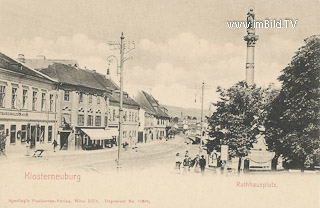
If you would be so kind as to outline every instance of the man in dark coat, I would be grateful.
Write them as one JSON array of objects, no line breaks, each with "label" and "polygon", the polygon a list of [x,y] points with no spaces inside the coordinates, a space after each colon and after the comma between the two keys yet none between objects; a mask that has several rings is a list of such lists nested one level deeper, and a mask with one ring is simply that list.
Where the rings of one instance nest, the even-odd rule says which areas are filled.
[{"label": "man in dark coat", "polygon": [[205,161],[204,155],[202,155],[200,160],[199,161],[200,168],[202,173],[204,173],[206,164],[206,159]]}]

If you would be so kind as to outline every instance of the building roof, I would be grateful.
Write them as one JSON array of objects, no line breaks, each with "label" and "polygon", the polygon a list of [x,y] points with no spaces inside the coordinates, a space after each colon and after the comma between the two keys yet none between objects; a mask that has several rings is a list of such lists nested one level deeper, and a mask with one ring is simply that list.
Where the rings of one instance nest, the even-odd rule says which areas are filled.
[{"label": "building roof", "polygon": [[42,79],[52,82],[58,82],[45,74],[39,72],[31,67],[30,67],[23,63],[13,59],[4,54],[0,52],[0,68],[1,68],[17,73],[25,75],[27,75]]},{"label": "building roof", "polygon": [[148,111],[153,113],[153,115],[161,117],[170,118],[168,114],[164,112],[166,109],[165,107],[160,105],[158,101],[151,95],[143,91],[139,92],[135,99],[143,108],[148,110]]},{"label": "building roof", "polygon": [[77,60],[59,59],[47,59],[44,57],[41,59],[24,59],[25,64],[33,68],[38,70],[46,68],[50,65],[54,64],[55,63],[59,63],[71,66],[77,66],[79,65],[77,61]]},{"label": "building roof", "polygon": [[98,74],[97,73],[92,71],[81,69],[71,66],[63,64],[57,63],[53,63],[53,64],[44,69],[41,69],[40,72],[45,74],[54,79],[56,79],[59,83],[64,84],[90,88],[105,91],[109,89],[107,88],[106,88],[98,82],[97,81],[94,74]]},{"label": "building roof", "polygon": [[[53,64],[44,69],[42,69],[39,71],[45,74],[52,78],[56,79],[59,83],[63,84],[89,88],[104,91],[116,91],[120,89],[112,80],[107,78],[102,74],[98,73],[93,70],[81,69],[77,67],[67,65],[58,63],[53,63]],[[139,106],[139,104],[135,102],[132,98],[124,96],[123,103],[128,105]],[[110,102],[114,102],[119,103],[121,97],[116,93],[112,93],[110,96]]]}]

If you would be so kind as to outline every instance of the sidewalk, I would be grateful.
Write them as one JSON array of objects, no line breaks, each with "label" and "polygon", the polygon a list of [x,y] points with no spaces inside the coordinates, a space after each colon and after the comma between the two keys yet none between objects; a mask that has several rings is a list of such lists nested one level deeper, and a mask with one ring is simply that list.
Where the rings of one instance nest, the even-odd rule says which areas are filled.
[{"label": "sidewalk", "polygon": [[[42,155],[43,157],[47,157],[68,156],[82,155],[89,154],[97,154],[102,153],[113,152],[118,151],[118,148],[119,147],[115,146],[111,148],[100,149],[96,150],[56,150],[56,152],[53,151],[53,149],[47,150],[44,151]],[[0,156],[0,162],[2,161],[9,160],[25,158],[32,157],[34,153],[34,151],[30,151],[30,155],[28,156],[26,155],[26,151],[22,152],[17,152],[7,153],[6,156]],[[162,143],[178,143],[180,142],[180,138],[176,138],[166,141],[165,139],[161,140],[157,140],[151,141],[147,143],[137,143],[136,147],[139,149],[139,147],[143,147],[152,146]],[[131,151],[136,149],[128,148],[126,151]],[[125,151],[122,147],[121,146],[121,151]]]}]

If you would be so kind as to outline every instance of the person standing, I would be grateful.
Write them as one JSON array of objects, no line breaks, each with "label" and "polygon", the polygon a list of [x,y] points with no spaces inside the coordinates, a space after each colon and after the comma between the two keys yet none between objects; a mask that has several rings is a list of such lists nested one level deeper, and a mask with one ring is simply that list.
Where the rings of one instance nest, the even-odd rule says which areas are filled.
[{"label": "person standing", "polygon": [[57,141],[55,139],[53,142],[53,148],[55,153],[57,151],[55,150],[58,145]]},{"label": "person standing", "polygon": [[176,169],[178,173],[180,173],[180,169],[181,161],[180,154],[178,153],[176,153],[175,160],[176,164],[175,169]]},{"label": "person standing", "polygon": [[200,161],[199,159],[199,163],[202,175],[204,173],[206,164],[206,159],[205,161],[204,155],[202,155]]},{"label": "person standing", "polygon": [[184,171],[185,172],[189,171],[189,159],[188,155],[185,155],[185,157],[183,161],[183,165]]},{"label": "person standing", "polygon": [[194,172],[199,172],[199,168],[198,170],[199,166],[199,155],[197,155],[194,159],[194,163],[193,168]]}]

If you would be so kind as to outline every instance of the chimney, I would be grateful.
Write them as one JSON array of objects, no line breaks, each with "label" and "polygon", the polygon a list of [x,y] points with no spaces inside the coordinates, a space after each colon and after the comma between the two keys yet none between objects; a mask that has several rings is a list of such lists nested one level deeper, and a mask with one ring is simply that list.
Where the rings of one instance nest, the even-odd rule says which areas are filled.
[{"label": "chimney", "polygon": [[38,54],[37,59],[43,60],[46,60],[46,57],[43,55],[39,55]]},{"label": "chimney", "polygon": [[105,74],[106,79],[111,79],[109,66],[106,71],[106,76]]},{"label": "chimney", "polygon": [[21,62],[21,63],[25,63],[25,59],[24,54],[18,54],[18,56],[17,60]]}]

